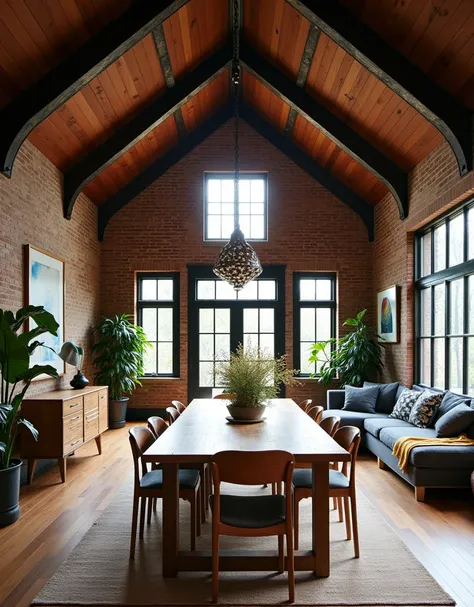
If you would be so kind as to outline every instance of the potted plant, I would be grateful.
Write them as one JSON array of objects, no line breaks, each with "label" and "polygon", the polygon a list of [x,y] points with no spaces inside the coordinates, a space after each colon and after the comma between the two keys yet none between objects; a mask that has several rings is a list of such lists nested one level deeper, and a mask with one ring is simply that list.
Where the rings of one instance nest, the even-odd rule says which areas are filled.
[{"label": "potted plant", "polygon": [[[0,526],[5,526],[17,521],[20,511],[19,504],[20,472],[22,461],[12,457],[20,427],[26,428],[37,439],[38,433],[32,424],[21,416],[20,408],[24,397],[34,378],[44,374],[54,378],[58,377],[57,370],[49,365],[35,365],[30,368],[30,357],[37,348],[44,345],[36,338],[45,333],[57,335],[58,324],[53,316],[41,306],[28,306],[19,310],[15,314],[11,311],[0,309],[0,372],[1,376],[0,397]],[[37,325],[31,330],[20,332],[27,319],[32,319]]]},{"label": "potted plant", "polygon": [[103,318],[99,325],[94,328],[96,340],[93,350],[97,355],[93,362],[99,370],[95,375],[96,384],[109,386],[109,427],[113,429],[122,428],[125,424],[127,406],[129,398],[126,394],[131,394],[135,388],[141,384],[138,378],[144,374],[143,362],[145,353],[150,344],[142,327],[135,325],[130,321],[131,315],[123,314],[108,318]]},{"label": "potted plant", "polygon": [[359,386],[372,377],[383,368],[383,364],[381,359],[383,344],[379,343],[376,329],[363,321],[366,311],[365,309],[357,314],[356,318],[348,318],[343,324],[351,328],[344,336],[317,343],[312,347],[309,361],[321,365],[317,378],[321,382],[329,384],[338,378],[342,388],[346,385]]},{"label": "potted plant", "polygon": [[216,365],[216,384],[224,389],[224,392],[230,394],[231,404],[227,407],[231,416],[237,420],[257,420],[262,417],[268,400],[277,397],[281,384],[293,385],[298,383],[294,376],[295,371],[286,368],[286,356],[275,357],[267,356],[265,350],[253,347],[243,347],[240,343],[235,352],[231,353],[230,362],[221,362]]}]

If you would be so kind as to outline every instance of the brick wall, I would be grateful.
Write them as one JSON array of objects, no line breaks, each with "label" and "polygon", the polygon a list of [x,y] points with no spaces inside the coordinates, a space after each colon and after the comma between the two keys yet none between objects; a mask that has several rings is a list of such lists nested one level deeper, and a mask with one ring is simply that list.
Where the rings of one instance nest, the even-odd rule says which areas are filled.
[{"label": "brick wall", "polygon": [[[229,122],[113,217],[107,228],[102,248],[101,281],[101,312],[106,315],[125,312],[135,313],[135,271],[180,271],[181,301],[181,379],[165,380],[148,379],[134,394],[131,405],[138,407],[166,405],[172,398],[187,401],[187,263],[213,263],[222,244],[203,243],[203,172],[211,170],[232,170],[233,147],[232,126]],[[366,228],[355,214],[249,127],[241,124],[241,170],[268,171],[269,205],[269,242],[254,245],[262,264],[286,264],[286,345],[291,365],[292,357],[292,271],[336,271],[338,275],[339,322],[367,306],[372,313],[372,246],[368,241]],[[325,389],[313,381],[305,381],[301,387],[293,389],[292,394],[298,398],[311,397],[324,400]]]},{"label": "brick wall", "polygon": [[414,382],[414,321],[413,317],[414,303],[413,271],[414,257],[414,232],[422,226],[474,194],[474,175],[472,171],[460,179],[456,161],[447,143],[443,142],[412,171],[409,180],[409,216],[404,222],[400,221],[395,202],[391,196],[387,196],[376,206],[375,217],[375,240],[373,249],[374,289],[374,300],[377,292],[395,284],[401,286],[401,338],[399,344],[386,344],[384,356],[385,366],[383,376],[385,380],[399,380],[410,385]]},{"label": "brick wall", "polygon": [[[16,310],[24,304],[24,291],[23,276],[24,268],[23,245],[30,244],[63,259],[65,263],[65,340],[70,340],[86,348],[86,354],[84,372],[91,380],[93,376],[90,351],[90,327],[98,321],[99,307],[99,282],[100,246],[97,240],[97,208],[82,194],[75,205],[72,221],[63,219],[62,202],[62,174],[30,143],[26,142],[22,147],[17,158],[12,179],[0,178],[0,308]],[[66,376],[57,381],[47,380],[34,382],[29,391],[31,395],[67,385],[76,369],[68,365]]]}]

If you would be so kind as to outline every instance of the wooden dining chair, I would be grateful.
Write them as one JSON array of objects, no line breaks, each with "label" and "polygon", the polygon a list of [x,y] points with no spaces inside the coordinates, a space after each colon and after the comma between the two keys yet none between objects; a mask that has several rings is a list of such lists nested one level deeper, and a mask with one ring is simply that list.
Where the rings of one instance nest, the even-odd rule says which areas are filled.
[{"label": "wooden dining chair", "polygon": [[[278,573],[283,573],[285,568],[284,547],[283,539],[286,534],[289,593],[289,601],[294,602],[295,594],[292,510],[292,477],[294,466],[294,456],[287,451],[223,451],[215,454],[211,460],[214,488],[214,493],[210,499],[212,514],[212,601],[216,603],[218,598],[219,550],[219,535],[248,537],[278,536]],[[254,485],[284,483],[285,495],[271,495],[253,496],[221,494],[221,482],[243,485]]]},{"label": "wooden dining chair", "polygon": [[229,400],[233,400],[236,398],[236,394],[228,393],[224,393],[213,396],[213,399],[220,399]]},{"label": "wooden dining chair", "polygon": [[[352,516],[352,529],[355,557],[359,559],[359,545],[356,500],[355,468],[361,437],[360,429],[352,426],[345,426],[338,429],[334,436],[334,440],[344,449],[351,454],[351,461],[342,463],[342,470],[334,469],[329,469],[329,497],[343,498],[347,540],[351,540],[351,518],[349,508],[349,499]],[[298,549],[299,541],[299,503],[302,499],[312,497],[312,469],[296,469],[293,476],[294,498],[294,519],[295,549]]]},{"label": "wooden dining chair", "polygon": [[159,416],[152,416],[147,419],[147,426],[153,434],[156,440],[168,427],[168,423],[164,419]]},{"label": "wooden dining chair", "polygon": [[307,409],[306,412],[317,424],[321,424],[320,423],[322,419],[322,415],[324,410],[324,407],[320,406],[314,406]]},{"label": "wooden dining chair", "polygon": [[320,421],[319,425],[329,436],[333,437],[336,432],[339,428],[341,420],[340,416],[328,416]]},{"label": "wooden dining chair", "polygon": [[180,412],[174,407],[170,406],[166,408],[166,411],[169,425],[173,425],[171,424],[178,419],[180,415]]},{"label": "wooden dining chair", "polygon": [[[140,504],[140,519],[139,538],[143,540],[145,518],[146,500],[149,499],[149,506],[154,498],[162,498],[163,484],[163,471],[159,469],[148,471],[147,466],[142,457],[143,453],[157,440],[149,428],[141,426],[129,429],[129,436],[134,462],[134,491],[130,550],[130,558],[134,560],[138,517],[138,510]],[[183,469],[179,468],[179,498],[191,502],[191,550],[195,550],[195,537],[200,535],[201,528],[200,507],[200,478],[198,470]]]},{"label": "wooden dining chair", "polygon": [[171,402],[171,406],[178,410],[179,413],[181,414],[185,411],[186,407],[181,401],[174,400],[172,401]]},{"label": "wooden dining chair", "polygon": [[312,406],[312,399],[307,399],[299,403],[299,407],[306,413],[308,409]]}]

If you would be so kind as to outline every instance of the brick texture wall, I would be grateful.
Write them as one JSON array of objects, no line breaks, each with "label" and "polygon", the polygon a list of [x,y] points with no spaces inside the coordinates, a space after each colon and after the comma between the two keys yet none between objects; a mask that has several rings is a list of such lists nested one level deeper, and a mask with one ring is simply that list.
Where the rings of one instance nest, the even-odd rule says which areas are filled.
[{"label": "brick texture wall", "polygon": [[[91,380],[93,375],[90,350],[90,327],[97,322],[99,315],[99,286],[100,246],[97,239],[97,208],[82,194],[76,203],[71,222],[63,219],[62,202],[62,174],[30,143],[26,142],[21,149],[15,164],[12,180],[0,176],[0,308],[16,310],[24,304],[24,258],[23,245],[30,244],[65,260],[65,340],[70,340],[84,347],[86,354],[84,372]],[[29,391],[30,395],[66,386],[76,370],[68,365],[66,375],[59,380],[47,380],[34,382]]]},{"label": "brick texture wall", "polygon": [[[114,216],[107,228],[102,248],[101,279],[101,312],[106,315],[135,311],[135,271],[178,271],[180,275],[181,299],[180,379],[165,380],[149,379],[135,392],[131,404],[136,407],[166,406],[172,398],[187,401],[187,263],[213,263],[222,245],[203,242],[203,171],[232,170],[233,147],[232,126],[229,122]],[[263,264],[286,264],[286,345],[289,361],[292,365],[292,272],[297,271],[336,271],[338,275],[338,318],[340,322],[367,306],[372,320],[372,246],[368,241],[366,228],[355,214],[249,127],[242,123],[241,140],[241,170],[267,171],[269,194],[269,241],[254,246]],[[315,382],[306,380],[301,387],[293,388],[291,394],[297,398],[313,397],[318,402],[325,399],[325,389]]]}]

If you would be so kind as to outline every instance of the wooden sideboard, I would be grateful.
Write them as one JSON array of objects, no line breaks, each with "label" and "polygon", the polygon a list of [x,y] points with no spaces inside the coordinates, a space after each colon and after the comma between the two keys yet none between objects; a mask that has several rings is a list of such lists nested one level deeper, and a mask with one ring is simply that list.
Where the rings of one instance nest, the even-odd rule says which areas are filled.
[{"label": "wooden sideboard", "polygon": [[69,389],[47,392],[24,400],[21,407],[22,415],[36,427],[39,433],[37,442],[28,431],[22,434],[21,447],[22,456],[28,460],[28,483],[32,482],[36,465],[38,459],[58,459],[62,482],[66,481],[66,457],[71,454],[79,447],[90,440],[95,439],[99,453],[101,455],[101,435],[108,427],[108,388],[103,386],[93,386],[78,390]]}]

